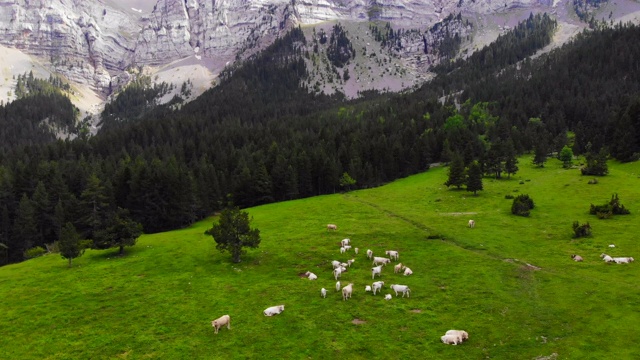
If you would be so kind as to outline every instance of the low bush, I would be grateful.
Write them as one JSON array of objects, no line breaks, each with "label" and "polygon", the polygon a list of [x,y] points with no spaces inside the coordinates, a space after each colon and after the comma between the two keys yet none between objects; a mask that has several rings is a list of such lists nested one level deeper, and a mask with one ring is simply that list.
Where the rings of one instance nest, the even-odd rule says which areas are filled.
[{"label": "low bush", "polygon": [[574,221],[572,226],[574,233],[574,237],[577,238],[586,237],[591,236],[591,228],[589,223],[581,224],[580,225],[578,221]]},{"label": "low bush", "polygon": [[25,251],[23,255],[25,259],[30,259],[42,256],[43,255],[48,252],[43,248],[37,245],[37,247],[31,248]]},{"label": "low bush", "polygon": [[611,199],[609,203],[601,205],[597,205],[591,204],[589,213],[592,215],[596,215],[599,219],[606,219],[611,217],[614,215],[623,215],[630,214],[630,211],[623,206],[620,202],[617,194],[613,194]]},{"label": "low bush", "polygon": [[532,199],[526,194],[521,194],[514,198],[511,210],[512,213],[516,215],[528,217],[530,213],[530,210],[534,208],[534,203]]}]

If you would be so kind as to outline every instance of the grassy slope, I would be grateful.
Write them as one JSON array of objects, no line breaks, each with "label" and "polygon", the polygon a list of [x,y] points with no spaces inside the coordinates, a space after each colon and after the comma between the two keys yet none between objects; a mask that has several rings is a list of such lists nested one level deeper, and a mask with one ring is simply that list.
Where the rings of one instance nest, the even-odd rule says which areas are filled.
[{"label": "grassy slope", "polygon": [[[634,228],[640,211],[639,164],[610,164],[610,175],[589,186],[578,170],[563,170],[555,159],[543,169],[532,168],[529,159],[521,159],[520,171],[513,180],[484,181],[485,190],[476,197],[444,187],[446,168],[437,168],[379,188],[269,205],[248,209],[263,237],[260,249],[250,251],[240,265],[230,263],[228,255],[217,253],[213,240],[203,235],[212,220],[203,221],[187,229],[145,236],[121,258],[112,251],[89,251],[69,269],[59,256],[49,256],[0,268],[0,359],[198,358],[417,358],[448,359],[509,358],[528,359],[557,353],[561,359],[639,358],[640,352],[633,332],[639,321],[638,264],[620,265],[604,264],[598,254],[606,252],[613,256],[640,256]],[[364,252],[368,247],[381,256],[386,248],[400,250],[400,260],[414,270],[413,276],[394,275],[390,265],[383,270],[384,294],[392,283],[408,284],[412,290],[411,299],[394,298],[391,302],[364,292],[364,286],[372,282]],[[348,259],[338,253],[338,240],[347,237],[361,250],[352,269],[343,275],[342,283],[355,282],[354,298],[345,302],[336,291],[329,261]],[[588,215],[589,203],[605,203],[615,191],[633,214],[600,221]],[[530,194],[536,205],[530,218],[511,216],[505,195],[517,192]],[[471,340],[460,346],[444,346],[438,338],[451,328],[467,329]],[[572,240],[571,222],[591,222],[595,236],[585,240]],[[231,314],[233,328],[214,335],[209,321],[223,314]],[[275,317],[263,317],[263,308],[285,303],[285,312]],[[310,269],[320,277],[311,282],[297,275]],[[574,263],[569,256],[575,252],[585,257],[584,263]],[[326,232],[326,223],[338,223],[338,232]],[[321,286],[330,292],[325,300],[318,295]],[[476,219],[476,229],[465,227],[469,218]],[[445,239],[429,240],[427,235],[440,234]],[[359,325],[351,324],[356,317],[367,322]],[[539,271],[530,270],[525,263],[541,267]]]}]

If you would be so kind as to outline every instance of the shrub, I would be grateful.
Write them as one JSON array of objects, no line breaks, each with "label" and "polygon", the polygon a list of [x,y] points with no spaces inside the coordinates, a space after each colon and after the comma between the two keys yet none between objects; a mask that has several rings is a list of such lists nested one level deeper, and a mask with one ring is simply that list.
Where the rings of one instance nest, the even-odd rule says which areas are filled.
[{"label": "shrub", "polygon": [[609,218],[614,215],[625,215],[631,212],[623,206],[620,202],[617,194],[613,194],[611,199],[609,203],[601,205],[597,205],[591,204],[589,213],[592,215],[596,215],[599,219],[605,219]]},{"label": "shrub", "polygon": [[526,194],[521,194],[514,198],[511,210],[513,214],[526,217],[530,215],[530,210],[534,208],[534,203],[532,199]]},{"label": "shrub", "polygon": [[43,248],[39,246],[36,247],[32,248],[31,248],[25,251],[23,255],[25,259],[30,259],[38,257],[44,255],[47,251]]},{"label": "shrub", "polygon": [[578,221],[574,221],[572,227],[573,227],[574,235],[575,238],[586,237],[591,236],[591,228],[589,223],[581,224],[580,225]]},{"label": "shrub", "polygon": [[505,199],[514,199],[514,196],[509,194],[507,194],[506,196],[505,194]]}]

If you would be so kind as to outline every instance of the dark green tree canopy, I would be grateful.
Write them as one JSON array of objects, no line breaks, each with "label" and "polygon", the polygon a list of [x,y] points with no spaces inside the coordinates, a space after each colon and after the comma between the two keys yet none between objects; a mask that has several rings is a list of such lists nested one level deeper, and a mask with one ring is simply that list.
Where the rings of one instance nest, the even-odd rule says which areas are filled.
[{"label": "dark green tree canopy", "polygon": [[68,266],[71,268],[72,260],[83,255],[86,248],[91,243],[86,241],[82,241],[80,235],[72,223],[68,222],[61,228],[60,235],[58,242],[58,246],[62,257],[63,258],[68,260]]},{"label": "dark green tree canopy", "polygon": [[245,247],[255,248],[259,247],[260,241],[260,231],[257,229],[251,229],[249,215],[247,212],[241,211],[236,207],[224,209],[220,215],[219,222],[213,225],[213,227],[205,232],[206,235],[210,235],[215,239],[217,249],[222,252],[229,251],[231,254],[233,263],[237,263],[241,261],[240,256],[246,253]]}]

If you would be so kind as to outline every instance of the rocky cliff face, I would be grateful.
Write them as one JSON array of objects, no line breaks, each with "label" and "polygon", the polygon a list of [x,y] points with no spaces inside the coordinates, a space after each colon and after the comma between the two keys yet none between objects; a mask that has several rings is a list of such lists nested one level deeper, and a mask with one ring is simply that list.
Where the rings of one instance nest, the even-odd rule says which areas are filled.
[{"label": "rocky cliff face", "polygon": [[[150,12],[129,8],[127,0],[15,0],[0,2],[0,44],[18,49],[41,58],[54,70],[76,82],[88,84],[96,89],[107,91],[118,76],[130,66],[161,65],[190,56],[227,59],[260,47],[291,26],[315,24],[331,20],[350,21],[362,21],[377,19],[391,22],[394,27],[417,28],[426,30],[452,13],[481,14],[538,6],[548,7],[553,5],[553,0],[441,0],[421,1],[399,0],[159,0]],[[421,38],[414,45],[420,46]]]}]

